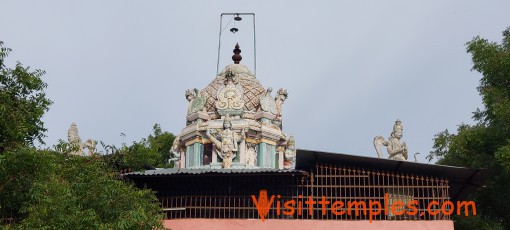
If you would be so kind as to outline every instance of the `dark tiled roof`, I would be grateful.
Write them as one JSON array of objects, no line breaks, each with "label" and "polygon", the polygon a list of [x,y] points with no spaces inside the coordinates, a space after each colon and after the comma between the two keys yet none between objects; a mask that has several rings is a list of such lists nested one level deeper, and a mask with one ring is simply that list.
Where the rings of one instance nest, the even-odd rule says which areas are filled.
[{"label": "dark tiled roof", "polygon": [[148,170],[123,174],[124,175],[129,177],[134,176],[163,176],[167,175],[188,174],[203,174],[201,175],[210,174],[306,174],[307,172],[300,170],[295,170],[273,169],[266,168],[248,169],[180,169],[170,168],[168,169],[164,169]]}]

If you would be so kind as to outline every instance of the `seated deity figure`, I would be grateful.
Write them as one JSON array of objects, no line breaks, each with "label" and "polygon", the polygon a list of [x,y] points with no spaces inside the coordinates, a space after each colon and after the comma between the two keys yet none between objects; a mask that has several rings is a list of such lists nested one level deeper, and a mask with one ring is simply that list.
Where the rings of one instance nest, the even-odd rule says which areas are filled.
[{"label": "seated deity figure", "polygon": [[397,120],[394,125],[393,130],[388,141],[384,140],[383,136],[378,136],[374,138],[374,146],[376,149],[379,158],[382,158],[383,156],[381,148],[382,145],[387,146],[387,150],[389,155],[389,159],[398,160],[408,160],[408,152],[407,147],[405,142],[400,143],[403,133],[403,127],[401,121]]},{"label": "seated deity figure", "polygon": [[214,144],[219,156],[223,159],[222,168],[229,169],[232,165],[232,161],[235,157],[236,153],[239,149],[238,142],[244,140],[245,132],[246,131],[242,130],[240,138],[234,130],[232,130],[232,125],[230,121],[225,118],[223,125],[223,129],[218,134],[219,137],[217,138],[212,134],[210,130],[206,130],[206,135]]}]

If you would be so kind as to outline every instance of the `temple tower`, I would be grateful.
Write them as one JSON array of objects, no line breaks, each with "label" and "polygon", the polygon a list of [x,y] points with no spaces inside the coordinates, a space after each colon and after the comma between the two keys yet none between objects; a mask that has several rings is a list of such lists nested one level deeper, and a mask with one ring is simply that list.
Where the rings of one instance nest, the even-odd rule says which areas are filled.
[{"label": "temple tower", "polygon": [[293,136],[286,135],[282,130],[282,107],[288,95],[286,90],[281,88],[272,96],[272,88],[264,88],[256,77],[247,67],[239,63],[242,59],[240,46],[236,44],[232,58],[234,63],[227,65],[203,90],[193,89],[186,90],[185,96],[189,103],[186,118],[186,126],[175,140],[172,149],[176,166],[180,168],[210,168],[214,169],[227,168],[239,169],[252,168],[293,169],[296,151]]}]

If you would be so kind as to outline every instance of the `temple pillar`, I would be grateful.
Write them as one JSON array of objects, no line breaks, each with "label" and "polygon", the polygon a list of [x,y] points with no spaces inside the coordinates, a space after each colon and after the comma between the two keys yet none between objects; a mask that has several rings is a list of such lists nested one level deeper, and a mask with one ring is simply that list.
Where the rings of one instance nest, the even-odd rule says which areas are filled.
[{"label": "temple pillar", "polygon": [[258,166],[262,168],[275,168],[276,164],[276,150],[275,146],[267,143],[261,142],[258,147],[258,152],[257,156]]},{"label": "temple pillar", "polygon": [[265,167],[266,163],[265,159],[266,153],[266,143],[262,142],[263,143],[259,143],[257,157],[257,162],[259,167]]},{"label": "temple pillar", "polygon": [[267,144],[267,158],[266,158],[268,162],[267,161],[267,166],[271,168],[275,168],[277,163],[276,160],[276,146],[269,144]]},{"label": "temple pillar", "polygon": [[202,165],[203,153],[203,144],[199,143],[196,142],[188,146],[186,146],[186,168],[200,166]]}]

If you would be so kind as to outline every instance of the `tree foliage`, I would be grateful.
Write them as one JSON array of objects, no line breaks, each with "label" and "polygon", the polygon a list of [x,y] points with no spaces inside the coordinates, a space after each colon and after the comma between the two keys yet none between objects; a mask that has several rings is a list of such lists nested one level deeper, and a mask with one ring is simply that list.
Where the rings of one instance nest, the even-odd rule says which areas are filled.
[{"label": "tree foliage", "polygon": [[151,148],[156,150],[160,156],[161,157],[161,161],[159,162],[158,166],[163,166],[167,165],[169,157],[171,159],[170,152],[175,137],[172,133],[168,132],[167,131],[163,132],[160,125],[158,124],[154,124],[153,129],[153,134],[149,135],[147,139],[150,144]]},{"label": "tree foliage", "polygon": [[501,43],[492,42],[477,36],[467,44],[467,52],[472,55],[473,67],[472,69],[482,74],[478,88],[485,108],[476,110],[473,117],[478,124],[472,125],[460,124],[456,134],[450,134],[448,130],[438,133],[434,140],[434,149],[428,157],[431,161],[435,156],[440,164],[476,168],[486,168],[490,170],[491,175],[486,182],[486,186],[474,195],[479,212],[479,217],[468,219],[459,217],[455,228],[464,229],[476,229],[472,226],[479,226],[486,229],[510,228],[510,213],[508,209],[510,205],[510,162],[510,27],[503,32],[503,39]]},{"label": "tree foliage", "polygon": [[98,156],[87,157],[75,156],[66,156],[58,152],[36,150],[32,148],[20,148],[15,151],[8,151],[0,156],[0,204],[2,208],[2,213],[5,217],[10,214],[19,221],[14,227],[23,229],[30,228],[69,229],[150,229],[154,226],[161,226],[162,215],[158,200],[151,190],[140,190],[125,182],[118,179],[118,174],[114,171]]},{"label": "tree foliage", "polygon": [[24,67],[19,61],[16,65],[14,69],[8,68],[4,65],[5,59],[11,50],[3,46],[3,42],[0,41],[0,137],[0,152],[10,149],[25,145],[32,145],[34,141],[38,141],[42,144],[45,130],[44,124],[41,118],[48,109],[52,102],[46,98],[44,90],[48,85],[40,78],[46,73],[41,70],[31,71],[29,67]]},{"label": "tree foliage", "polygon": [[167,160],[171,157],[169,152],[175,137],[172,133],[167,132],[163,132],[159,124],[155,124],[153,127],[153,133],[146,138],[133,142],[130,146],[124,145],[120,148],[114,146],[102,144],[107,151],[107,153],[104,157],[107,162],[114,168],[118,170],[127,169],[135,171],[141,170],[145,168],[162,167],[170,167]]}]

